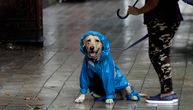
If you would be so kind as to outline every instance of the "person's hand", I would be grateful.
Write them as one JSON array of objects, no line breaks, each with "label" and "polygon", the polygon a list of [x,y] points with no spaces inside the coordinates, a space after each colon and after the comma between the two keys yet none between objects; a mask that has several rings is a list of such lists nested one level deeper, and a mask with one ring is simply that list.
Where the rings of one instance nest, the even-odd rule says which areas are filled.
[{"label": "person's hand", "polygon": [[139,9],[135,7],[131,6],[128,6],[128,11],[126,12],[132,15],[137,15],[141,14]]}]

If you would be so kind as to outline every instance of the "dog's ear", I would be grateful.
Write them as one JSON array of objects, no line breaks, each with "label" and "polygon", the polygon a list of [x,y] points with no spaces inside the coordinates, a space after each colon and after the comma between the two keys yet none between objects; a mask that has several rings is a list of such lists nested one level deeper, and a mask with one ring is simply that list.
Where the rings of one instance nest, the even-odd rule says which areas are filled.
[{"label": "dog's ear", "polygon": [[84,40],[82,42],[83,45],[82,46],[84,52],[86,52],[86,46]]},{"label": "dog's ear", "polygon": [[86,39],[87,38],[83,39],[82,44],[83,42],[83,47],[85,47],[86,41],[87,43]]}]

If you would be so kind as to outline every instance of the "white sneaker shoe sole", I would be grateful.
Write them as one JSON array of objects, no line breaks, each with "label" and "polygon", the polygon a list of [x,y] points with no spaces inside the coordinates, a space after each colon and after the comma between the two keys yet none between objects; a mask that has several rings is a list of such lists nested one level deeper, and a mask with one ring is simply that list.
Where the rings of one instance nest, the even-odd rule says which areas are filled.
[{"label": "white sneaker shoe sole", "polygon": [[170,101],[162,101],[150,100],[146,100],[148,99],[144,100],[148,103],[157,104],[169,104],[178,103],[178,99],[174,99]]}]

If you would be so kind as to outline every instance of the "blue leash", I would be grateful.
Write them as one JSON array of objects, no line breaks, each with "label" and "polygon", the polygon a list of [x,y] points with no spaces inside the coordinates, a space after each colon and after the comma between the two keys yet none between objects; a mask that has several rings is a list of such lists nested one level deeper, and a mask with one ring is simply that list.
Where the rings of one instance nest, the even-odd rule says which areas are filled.
[{"label": "blue leash", "polygon": [[117,50],[118,51],[123,51],[127,50],[131,48],[137,44],[141,42],[147,38],[148,36],[148,34],[146,34],[146,35],[136,41],[132,44],[125,48],[121,49],[119,48],[118,50],[118,48],[115,50],[115,47],[112,51],[114,50],[116,51]]}]

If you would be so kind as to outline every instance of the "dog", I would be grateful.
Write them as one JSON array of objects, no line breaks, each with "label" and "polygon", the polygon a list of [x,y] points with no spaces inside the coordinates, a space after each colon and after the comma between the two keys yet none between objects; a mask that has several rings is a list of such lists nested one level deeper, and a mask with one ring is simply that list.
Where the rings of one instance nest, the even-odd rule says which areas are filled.
[{"label": "dog", "polygon": [[128,100],[132,100],[136,101],[140,100],[140,95],[134,90],[132,88],[130,84],[125,77],[121,72],[117,65],[115,63],[110,53],[110,45],[109,41],[106,36],[98,32],[94,31],[89,31],[83,35],[80,41],[80,51],[85,55],[82,66],[80,77],[80,95],[75,99],[75,103],[81,103],[85,100],[86,94],[89,90],[95,98],[96,99],[100,99],[104,100],[106,104],[113,104],[116,97],[116,93],[121,93],[121,96],[125,95],[127,99]]}]

